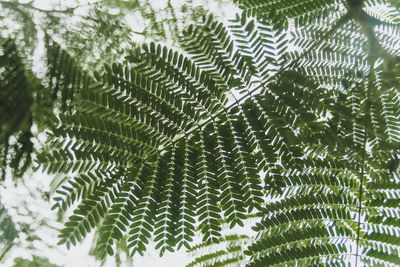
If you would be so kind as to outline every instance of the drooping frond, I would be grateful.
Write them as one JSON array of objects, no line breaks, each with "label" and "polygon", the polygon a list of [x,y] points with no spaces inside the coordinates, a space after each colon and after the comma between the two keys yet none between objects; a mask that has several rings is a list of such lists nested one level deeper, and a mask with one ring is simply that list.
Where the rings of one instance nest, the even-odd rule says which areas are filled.
[{"label": "drooping frond", "polygon": [[30,129],[32,125],[32,115],[31,111],[33,99],[32,92],[33,94],[34,83],[27,75],[21,58],[19,57],[16,45],[11,39],[5,40],[0,39],[0,125],[1,129],[0,134],[0,157],[1,163],[0,167],[1,179],[5,179],[7,167],[10,167],[16,177],[21,176],[29,165],[31,160],[31,154],[33,150],[33,145],[30,139],[32,136]]},{"label": "drooping frond", "polygon": [[[0,137],[1,159],[2,163],[0,169],[3,180],[6,174],[6,169],[10,168],[12,177],[18,177],[22,176],[30,165],[31,161],[31,155],[34,150],[32,139],[36,137],[37,132],[36,127],[40,132],[54,121],[53,107],[60,105],[64,108],[71,103],[74,91],[78,92],[80,87],[83,87],[88,81],[87,74],[70,67],[74,64],[70,56],[65,53],[58,53],[61,49],[54,44],[47,46],[49,74],[46,81],[42,81],[29,69],[29,65],[24,58],[20,57],[16,44],[12,39],[1,41],[0,68],[0,105],[0,120],[1,128]],[[44,83],[49,86],[43,86]]]}]

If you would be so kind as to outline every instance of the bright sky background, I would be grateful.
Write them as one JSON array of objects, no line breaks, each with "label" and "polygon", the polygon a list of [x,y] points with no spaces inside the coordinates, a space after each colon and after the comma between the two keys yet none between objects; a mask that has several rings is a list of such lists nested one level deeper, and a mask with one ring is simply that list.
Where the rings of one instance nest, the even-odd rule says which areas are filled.
[{"label": "bright sky background", "polygon": [[[7,209],[14,222],[23,223],[33,226],[42,220],[50,225],[50,227],[38,227],[38,232],[33,233],[40,237],[43,241],[33,241],[34,249],[30,250],[26,249],[26,240],[30,236],[21,234],[19,241],[23,245],[20,247],[15,247],[10,251],[4,264],[5,267],[12,266],[14,258],[21,257],[27,259],[32,259],[32,252],[36,256],[47,258],[52,263],[67,267],[81,267],[91,266],[96,267],[100,264],[94,260],[94,257],[88,255],[91,245],[93,234],[87,237],[82,244],[67,250],[65,246],[57,246],[58,238],[58,229],[62,228],[63,224],[56,221],[57,217],[56,211],[51,211],[52,201],[48,202],[37,192],[44,192],[48,191],[52,177],[38,172],[34,173],[27,173],[24,178],[24,184],[19,182],[14,183],[10,176],[0,188],[0,194],[2,202]],[[161,259],[153,246],[149,246],[145,256],[141,257],[138,254],[133,260],[133,266],[138,267],[156,266],[159,267],[183,267],[192,260],[183,249],[174,253],[166,252]],[[232,5],[220,10],[217,2],[210,0],[193,0],[193,6],[206,4],[208,9],[213,10],[218,17],[222,14],[229,14],[231,19],[236,10]],[[52,10],[51,0],[35,0],[33,6],[43,9]],[[154,9],[163,8],[166,4],[166,0],[150,0]],[[241,234],[254,235],[249,226],[244,229],[229,231],[229,233],[237,232]],[[133,27],[138,26],[138,20],[135,16],[127,17],[127,24]],[[183,0],[172,0],[173,5],[178,6],[186,2]],[[109,258],[105,266],[115,266],[114,260]],[[81,4],[91,2],[91,0],[80,1]],[[24,3],[30,2],[30,0],[20,0]],[[62,4],[67,4],[73,1],[69,0]],[[41,51],[38,51],[36,56],[40,56]],[[200,237],[197,237],[196,243],[200,241]],[[141,41],[139,37],[137,41]]]},{"label": "bright sky background", "polygon": [[[28,174],[24,177],[25,184],[19,183],[15,186],[10,178],[0,188],[0,193],[1,199],[15,222],[24,222],[28,224],[33,224],[42,219],[55,228],[62,228],[62,224],[55,221],[57,217],[56,212],[49,210],[52,205],[36,192],[42,191],[43,192],[48,191],[52,177],[39,173]],[[34,233],[42,238],[44,242],[36,241],[33,242],[34,250],[27,250],[23,247],[13,249],[9,255],[5,263],[5,267],[11,266],[15,257],[31,258],[32,251],[34,251],[35,255],[47,258],[53,263],[68,267],[98,267],[99,263],[95,262],[94,258],[88,255],[89,250],[92,244],[91,241],[93,235],[87,237],[82,244],[67,250],[65,246],[57,246],[58,238],[57,239],[58,231],[49,227],[40,227],[38,233]],[[157,267],[183,267],[192,260],[182,248],[179,252],[171,253],[167,252],[161,259],[158,255],[158,252],[150,245],[144,257],[136,256],[133,260],[133,266],[138,267],[156,266]],[[213,10],[216,15],[226,14],[231,19],[236,11],[235,7],[229,5],[222,11],[215,0],[193,0],[193,5],[203,5],[206,3],[208,9]],[[35,0],[35,6],[44,9],[51,9],[51,0]],[[127,18],[127,24],[133,27],[140,27],[138,17],[132,16]],[[250,235],[254,235],[250,228],[254,223],[250,223],[245,229],[235,229],[233,232]],[[156,9],[165,7],[166,0],[150,0],[152,6]],[[186,2],[183,0],[172,0],[173,6],[178,6]],[[105,266],[111,267],[115,266],[113,259],[109,259]],[[28,236],[21,236],[21,242],[23,245]],[[25,208],[26,207],[33,213],[29,214]],[[90,2],[90,0],[79,1],[85,3]],[[47,245],[55,246],[49,250]],[[141,41],[139,34],[136,41]],[[68,3],[74,0],[68,0],[63,3]],[[201,241],[198,237],[196,242]],[[83,8],[80,12],[84,12]]]}]

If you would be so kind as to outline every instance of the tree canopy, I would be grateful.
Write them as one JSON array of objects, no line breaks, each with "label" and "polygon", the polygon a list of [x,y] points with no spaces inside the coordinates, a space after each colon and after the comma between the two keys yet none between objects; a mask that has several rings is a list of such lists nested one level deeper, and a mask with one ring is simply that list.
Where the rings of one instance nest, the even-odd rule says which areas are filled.
[{"label": "tree canopy", "polygon": [[[10,170],[19,177],[30,164],[30,156],[34,155],[37,169],[57,176],[51,195],[55,209],[65,212],[73,210],[60,233],[60,244],[76,245],[95,229],[97,233],[94,254],[100,259],[113,254],[120,245],[132,255],[142,255],[151,241],[162,255],[167,251],[202,248],[225,242],[232,244],[227,250],[203,254],[190,266],[242,266],[342,266],[353,260],[356,266],[396,266],[400,264],[400,183],[398,173],[400,141],[400,42],[398,1],[373,0],[285,1],[235,1],[239,12],[226,23],[212,15],[212,11],[181,31],[176,25],[172,44],[151,42],[137,43],[128,37],[133,33],[108,12],[97,8],[87,14],[82,25],[96,24],[100,27],[72,29],[66,44],[59,41],[57,31],[69,32],[60,28],[43,31],[45,58],[43,76],[33,70],[18,34],[1,38],[0,69],[2,171]],[[223,236],[222,227],[242,227],[254,216],[258,221],[252,228],[258,234],[255,239],[242,235]],[[34,153],[31,127],[36,123],[47,130],[48,141]],[[127,5],[124,1],[105,1],[100,7]],[[200,232],[204,243],[194,247],[193,238]],[[62,11],[67,18],[73,14],[69,8]]]}]

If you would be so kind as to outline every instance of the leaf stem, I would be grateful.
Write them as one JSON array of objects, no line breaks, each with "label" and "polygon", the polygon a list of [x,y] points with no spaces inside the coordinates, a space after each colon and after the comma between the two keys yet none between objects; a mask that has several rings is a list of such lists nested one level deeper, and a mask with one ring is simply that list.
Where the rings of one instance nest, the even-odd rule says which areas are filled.
[{"label": "leaf stem", "polygon": [[369,79],[367,88],[366,97],[365,102],[366,100],[366,110],[364,118],[364,131],[363,150],[361,170],[361,174],[359,190],[359,197],[358,214],[357,229],[356,246],[356,250],[355,257],[356,255],[355,267],[359,266],[358,265],[359,249],[360,236],[361,222],[362,200],[363,194],[363,184],[365,173],[365,164],[367,144],[367,131],[369,119],[370,105],[369,98],[370,87],[371,89],[372,83],[373,67],[374,66],[370,65]]}]

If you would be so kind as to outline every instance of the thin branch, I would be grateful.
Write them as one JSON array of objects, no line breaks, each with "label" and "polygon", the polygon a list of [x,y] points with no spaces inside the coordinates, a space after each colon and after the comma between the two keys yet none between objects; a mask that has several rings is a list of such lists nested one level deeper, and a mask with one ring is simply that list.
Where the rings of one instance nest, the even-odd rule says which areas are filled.
[{"label": "thin branch", "polygon": [[44,13],[48,14],[55,13],[68,14],[72,14],[76,7],[74,8],[67,8],[63,10],[53,9],[55,10],[48,10],[39,8],[32,5],[32,2],[25,3],[15,2],[6,1],[0,0],[0,5],[12,7],[17,8],[23,7],[24,8],[30,9]]},{"label": "thin branch", "polygon": [[363,184],[365,173],[365,166],[367,143],[367,131],[369,127],[369,121],[368,116],[370,112],[370,89],[372,85],[373,66],[371,65],[370,64],[370,69],[369,78],[366,97],[366,110],[364,118],[365,122],[364,123],[364,131],[363,150],[361,166],[361,174],[359,190],[359,196],[358,215],[357,226],[356,249],[356,256],[355,267],[357,267],[358,266],[359,248],[360,237],[361,221],[362,201],[363,195]]}]

